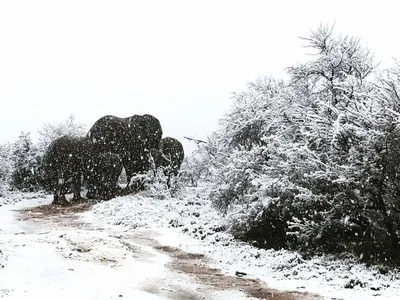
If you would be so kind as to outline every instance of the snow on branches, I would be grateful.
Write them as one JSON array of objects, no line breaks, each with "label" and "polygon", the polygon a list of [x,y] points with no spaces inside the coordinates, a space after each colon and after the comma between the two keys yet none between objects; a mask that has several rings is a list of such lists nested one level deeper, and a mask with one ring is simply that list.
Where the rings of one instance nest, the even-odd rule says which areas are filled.
[{"label": "snow on branches", "polygon": [[212,163],[216,168],[211,196],[215,205],[227,214],[232,216],[230,226],[239,237],[256,242],[259,246],[277,248],[284,247],[313,252],[335,252],[350,251],[365,259],[396,260],[400,253],[400,247],[398,230],[400,223],[400,169],[400,128],[398,87],[400,82],[400,68],[398,64],[392,69],[379,73],[369,50],[362,47],[358,38],[334,35],[331,27],[321,26],[305,39],[307,46],[317,51],[309,62],[288,68],[289,81],[284,82],[268,78],[260,78],[250,84],[246,92],[235,95],[234,107],[221,121],[221,129],[215,134],[217,149]]}]

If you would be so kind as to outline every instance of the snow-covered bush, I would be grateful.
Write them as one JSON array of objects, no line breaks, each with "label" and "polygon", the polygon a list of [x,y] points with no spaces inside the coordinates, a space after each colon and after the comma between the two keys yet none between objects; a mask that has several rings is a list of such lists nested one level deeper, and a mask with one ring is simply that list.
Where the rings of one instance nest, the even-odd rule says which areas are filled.
[{"label": "snow-covered bush", "polygon": [[16,142],[13,143],[12,147],[12,151],[13,171],[11,177],[12,188],[13,187],[19,190],[33,192],[41,189],[43,180],[42,181],[42,176],[41,165],[42,157],[38,151],[37,147],[33,143],[30,137],[30,134],[28,133],[21,132],[21,134]]},{"label": "snow-covered bush", "polygon": [[400,215],[400,183],[399,179],[400,151],[400,100],[397,92],[400,82],[400,68],[397,64],[393,69],[380,73],[376,71],[372,56],[368,50],[362,47],[358,39],[346,36],[335,36],[330,27],[322,26],[305,39],[310,48],[316,51],[311,61],[288,68],[289,82],[260,78],[250,84],[246,92],[236,95],[233,108],[221,122],[221,129],[213,136],[215,149],[210,163],[213,167],[213,185],[211,196],[214,204],[229,216],[229,225],[236,236],[268,248],[294,248],[309,252],[335,252],[352,251],[365,260],[396,261],[400,253],[399,233]]},{"label": "snow-covered bush", "polygon": [[165,199],[169,199],[172,197],[179,198],[179,197],[185,189],[183,184],[180,179],[180,176],[173,176],[165,175],[162,168],[157,169],[153,168],[144,175],[140,175],[143,185],[143,189],[142,194],[146,196],[162,200]]},{"label": "snow-covered bush", "polygon": [[4,144],[0,145],[0,197],[4,195],[5,193],[9,188],[13,165],[13,163],[11,159],[12,155],[11,145],[9,144]]},{"label": "snow-covered bush", "polygon": [[56,139],[60,137],[65,135],[77,137],[85,135],[87,131],[85,125],[80,123],[76,123],[75,118],[72,114],[65,122],[55,123],[45,123],[42,129],[38,131],[39,135],[37,147],[41,153],[44,153],[49,144]]},{"label": "snow-covered bush", "polygon": [[213,144],[214,140],[212,135],[208,140],[208,142],[193,139],[197,146],[197,149],[189,156],[185,157],[181,167],[180,176],[180,181],[188,185],[194,186],[198,185],[199,181],[205,182],[211,179],[211,174],[213,166],[211,164],[213,161],[214,151],[217,147]]}]

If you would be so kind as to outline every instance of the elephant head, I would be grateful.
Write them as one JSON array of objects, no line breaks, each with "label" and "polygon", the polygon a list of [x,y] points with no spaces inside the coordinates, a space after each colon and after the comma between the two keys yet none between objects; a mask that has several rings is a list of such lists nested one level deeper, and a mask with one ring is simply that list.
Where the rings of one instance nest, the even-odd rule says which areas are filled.
[{"label": "elephant head", "polygon": [[158,149],[162,136],[162,128],[159,121],[156,117],[146,114],[142,116],[138,115],[135,115],[129,118],[129,127],[131,132],[136,140],[140,140],[142,145],[148,150],[153,149]]}]

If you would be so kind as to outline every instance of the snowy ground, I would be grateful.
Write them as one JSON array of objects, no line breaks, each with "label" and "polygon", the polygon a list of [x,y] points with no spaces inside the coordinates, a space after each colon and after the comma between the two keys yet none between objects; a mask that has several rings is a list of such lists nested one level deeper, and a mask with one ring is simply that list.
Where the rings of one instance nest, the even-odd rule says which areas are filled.
[{"label": "snowy ground", "polygon": [[[296,253],[285,251],[264,251],[233,240],[231,236],[223,231],[223,219],[209,204],[201,187],[183,191],[173,198],[165,191],[149,191],[133,196],[121,197],[89,207],[84,205],[66,209],[55,210],[49,206],[37,206],[50,203],[50,198],[37,198],[31,194],[7,200],[8,204],[0,207],[0,299],[46,299],[51,296],[60,299],[200,299],[270,299],[273,294],[275,300],[322,299],[315,294],[321,295],[326,299],[400,299],[400,274],[380,267],[368,268],[353,261],[336,261],[325,257],[306,260]],[[236,272],[247,273],[243,277],[237,276]]]},{"label": "snowy ground", "polygon": [[14,204],[19,202],[23,200],[34,199],[46,196],[42,193],[31,193],[11,192],[6,192],[4,196],[0,196],[0,207],[4,205]]},{"label": "snowy ground", "polygon": [[167,228],[174,230],[179,239],[175,241],[175,246],[186,251],[200,253],[210,258],[213,267],[223,270],[226,274],[233,275],[236,271],[248,273],[246,277],[260,279],[272,287],[282,290],[305,291],[321,295],[328,299],[400,299],[400,273],[383,267],[368,267],[351,259],[343,260],[338,260],[328,257],[317,257],[311,260],[305,260],[298,253],[285,251],[261,250],[244,243],[234,241],[232,237],[222,230],[224,222],[221,215],[212,208],[201,188],[188,189],[179,196],[172,198],[162,193],[147,192],[138,195],[118,198],[95,205],[90,213],[84,213],[85,218],[97,224],[122,227],[132,230],[136,228],[150,228],[154,229]]},{"label": "snowy ground", "polygon": [[[225,276],[218,270],[209,267],[205,258],[201,255],[185,252],[175,246],[180,238],[173,229],[147,229],[125,230],[121,228],[105,228],[76,216],[77,212],[87,209],[88,205],[80,205],[70,208],[56,208],[48,205],[52,200],[48,197],[25,199],[13,204],[3,205],[0,209],[0,298],[9,299],[143,299],[195,299],[229,299],[236,300],[252,298],[240,290],[252,290],[253,294],[260,295],[264,290],[262,283],[255,280],[251,281],[234,276]],[[314,299],[310,297],[297,297],[297,294],[285,294],[289,297],[281,298],[277,290],[275,299]],[[95,219],[91,211],[84,213],[86,219]],[[269,294],[276,291],[265,290]]]}]

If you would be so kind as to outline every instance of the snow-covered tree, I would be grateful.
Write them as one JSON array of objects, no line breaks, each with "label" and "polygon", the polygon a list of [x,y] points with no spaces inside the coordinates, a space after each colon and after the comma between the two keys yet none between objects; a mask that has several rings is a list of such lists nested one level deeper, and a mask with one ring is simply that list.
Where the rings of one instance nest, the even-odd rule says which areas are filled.
[{"label": "snow-covered tree", "polygon": [[180,180],[185,183],[193,186],[197,186],[199,182],[205,182],[211,179],[211,175],[213,167],[211,164],[213,161],[214,151],[216,148],[212,141],[216,140],[210,135],[208,142],[200,140],[189,138],[188,139],[195,143],[197,147],[190,156],[186,156],[183,162],[181,169]]},{"label": "snow-covered tree", "polygon": [[346,36],[335,36],[331,27],[321,26],[305,39],[307,46],[317,51],[309,62],[288,68],[289,82],[283,82],[268,78],[258,79],[249,85],[246,92],[236,95],[233,108],[221,122],[221,128],[215,135],[215,149],[212,165],[216,166],[213,179],[215,183],[211,195],[215,205],[230,216],[230,227],[238,237],[254,241],[264,247],[290,247],[306,251],[329,251],[333,252],[352,251],[364,259],[396,260],[400,253],[399,234],[400,216],[399,183],[400,147],[399,98],[397,93],[400,82],[400,70],[399,66],[381,73],[377,72],[370,51],[361,46],[359,39]]},{"label": "snow-covered tree", "polygon": [[12,152],[11,145],[7,143],[8,144],[4,144],[0,145],[0,196],[2,196],[9,187],[11,177],[13,166],[13,162],[11,158],[12,156]]},{"label": "snow-covered tree", "polygon": [[56,123],[53,124],[49,123],[45,123],[42,129],[38,131],[39,134],[38,143],[37,145],[40,152],[44,154],[45,150],[50,143],[57,138],[65,135],[74,136],[81,136],[85,135],[87,130],[85,125],[80,123],[76,123],[74,115],[70,115],[68,119],[64,122]]},{"label": "snow-covered tree", "polygon": [[41,157],[36,146],[33,143],[29,133],[20,132],[21,133],[18,139],[12,146],[12,150],[13,172],[11,177],[12,181],[12,186],[19,190],[28,191],[34,191],[40,189],[42,181],[41,178]]}]

